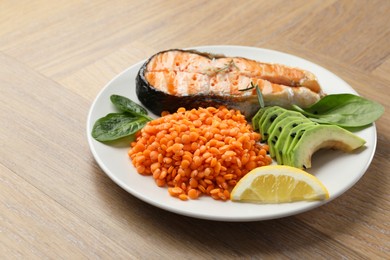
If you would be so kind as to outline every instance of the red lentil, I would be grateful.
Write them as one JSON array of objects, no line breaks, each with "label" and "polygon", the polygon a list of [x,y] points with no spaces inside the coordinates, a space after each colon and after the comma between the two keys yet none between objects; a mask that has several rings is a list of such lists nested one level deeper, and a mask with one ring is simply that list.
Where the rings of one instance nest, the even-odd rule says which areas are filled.
[{"label": "red lentil", "polygon": [[229,110],[225,107],[216,108],[210,107],[188,110],[180,107],[177,112],[172,114],[164,112],[160,118],[150,121],[136,136],[136,140],[132,143],[128,153],[139,174],[146,175],[152,175],[158,187],[168,186],[168,194],[183,200],[196,199],[203,194],[207,195],[217,200],[228,200],[230,196],[230,191],[243,176],[254,168],[271,164],[271,159],[267,154],[268,146],[259,143],[260,137],[259,133],[254,132],[241,113],[235,110]]}]

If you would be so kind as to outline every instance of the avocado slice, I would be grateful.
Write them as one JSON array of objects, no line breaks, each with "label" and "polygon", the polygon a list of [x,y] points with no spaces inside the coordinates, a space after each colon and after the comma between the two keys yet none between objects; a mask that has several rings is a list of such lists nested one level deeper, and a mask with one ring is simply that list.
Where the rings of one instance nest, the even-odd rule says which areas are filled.
[{"label": "avocado slice", "polygon": [[268,108],[270,107],[266,107],[264,108],[260,108],[257,112],[252,119],[252,126],[255,131],[259,129],[258,121],[259,121],[262,115],[267,108]]},{"label": "avocado slice", "polygon": [[263,141],[267,140],[270,133],[269,128],[273,123],[279,116],[281,114],[285,112],[286,110],[286,109],[279,107],[275,107],[277,108],[273,110],[266,115],[260,127],[260,133],[262,133],[263,139],[262,139]]},{"label": "avocado slice", "polygon": [[322,148],[329,148],[338,149],[346,152],[350,152],[364,145],[365,144],[365,140],[352,133],[347,130],[335,125],[318,125],[305,130],[305,131],[296,145],[290,150],[291,166],[296,167],[302,169],[306,169],[311,167],[311,158],[314,153],[318,150]]},{"label": "avocado slice", "polygon": [[295,128],[290,131],[289,136],[284,145],[282,150],[283,160],[284,165],[291,165],[290,158],[290,152],[291,150],[300,139],[305,131],[314,126],[318,125],[318,123],[312,122],[307,122],[309,123],[305,123],[301,124]]},{"label": "avocado slice", "polygon": [[[272,144],[272,152],[278,164],[283,164],[282,156],[281,152],[281,148],[285,142],[289,135],[290,131],[298,126],[303,123],[310,122],[310,120],[306,118],[302,117],[289,117],[278,123],[278,124],[275,128],[273,133],[270,136],[270,140]],[[276,133],[280,132],[280,134]],[[270,146],[270,150],[271,152],[271,148]]]},{"label": "avocado slice", "polygon": [[302,114],[298,112],[285,109],[284,108],[284,112],[283,112],[279,115],[277,117],[269,127],[268,126],[267,132],[270,134],[274,131],[275,127],[279,122],[288,117],[299,117],[306,118]]},{"label": "avocado slice", "polygon": [[[266,107],[265,110],[262,115],[258,121],[258,128],[261,130],[261,127],[263,123],[269,114],[276,110],[280,109],[281,108],[277,106],[274,106],[270,107]],[[260,133],[262,137],[262,141],[263,141],[268,139],[269,133],[265,133],[261,131],[260,130]]]},{"label": "avocado slice", "polygon": [[272,158],[276,157],[274,147],[276,144],[276,143],[278,140],[281,133],[287,124],[291,123],[291,120],[298,119],[301,117],[287,117],[289,118],[285,118],[276,123],[271,126],[273,130],[269,135],[267,142],[269,146],[269,152]]},{"label": "avocado slice", "polygon": [[270,105],[269,107],[265,107],[258,110],[258,111],[252,119],[252,125],[254,130],[259,130],[261,125],[260,121],[262,120],[264,113],[268,112],[266,111],[272,108]]},{"label": "avocado slice", "polygon": [[310,121],[310,120],[304,117],[296,116],[297,117],[291,116],[283,119],[279,122],[273,127],[273,131],[270,134],[268,140],[269,149],[271,157],[275,157],[276,155],[275,146],[276,144],[279,140],[283,131],[286,129],[290,129],[291,127],[295,127],[299,122],[304,121]]}]

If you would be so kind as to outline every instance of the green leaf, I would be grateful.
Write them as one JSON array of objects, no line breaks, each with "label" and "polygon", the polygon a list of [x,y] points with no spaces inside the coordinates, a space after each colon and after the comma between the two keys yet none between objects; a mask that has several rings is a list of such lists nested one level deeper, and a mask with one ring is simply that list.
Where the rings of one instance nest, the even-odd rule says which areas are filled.
[{"label": "green leaf", "polygon": [[129,99],[123,96],[117,95],[111,95],[110,99],[113,104],[120,110],[124,112],[127,112],[134,115],[147,115],[148,113],[146,109]]},{"label": "green leaf", "polygon": [[342,127],[359,127],[369,125],[378,119],[384,112],[384,107],[378,103],[353,94],[334,94],[326,96],[308,108],[303,109],[295,105],[293,107],[296,111],[300,112],[318,123],[331,124],[338,125]]},{"label": "green leaf", "polygon": [[136,116],[129,113],[111,113],[97,120],[94,125],[92,131],[92,137],[99,141],[111,141],[127,136],[131,135],[135,133],[139,130],[143,128],[146,124],[150,120],[144,117]]}]

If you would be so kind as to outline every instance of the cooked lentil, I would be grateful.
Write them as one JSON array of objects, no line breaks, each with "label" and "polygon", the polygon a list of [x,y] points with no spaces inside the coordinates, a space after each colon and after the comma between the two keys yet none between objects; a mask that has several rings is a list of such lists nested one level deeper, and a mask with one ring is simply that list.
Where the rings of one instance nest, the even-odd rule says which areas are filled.
[{"label": "cooked lentil", "polygon": [[271,164],[272,159],[267,155],[268,146],[259,143],[260,137],[259,133],[254,132],[241,113],[235,110],[229,110],[225,107],[216,108],[210,107],[188,110],[180,107],[176,113],[171,114],[164,112],[160,118],[151,121],[140,131],[136,135],[136,140],[132,143],[128,153],[138,173],[145,175],[152,175],[157,185],[161,187],[168,186],[168,193],[172,196],[177,197],[182,200],[195,199],[202,195],[207,195],[217,200],[228,200],[230,196],[230,191],[243,176],[254,168]]}]

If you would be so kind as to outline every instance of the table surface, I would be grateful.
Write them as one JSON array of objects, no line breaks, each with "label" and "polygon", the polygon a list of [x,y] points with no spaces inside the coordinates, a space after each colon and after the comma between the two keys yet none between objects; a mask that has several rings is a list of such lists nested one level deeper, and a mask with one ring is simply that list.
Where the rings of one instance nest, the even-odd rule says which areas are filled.
[{"label": "table surface", "polygon": [[[72,0],[50,1],[45,0],[25,1],[4,0],[0,6],[0,146],[0,257],[14,259],[81,259],[85,258],[120,259],[192,259],[275,258],[279,259],[390,258],[390,204],[389,200],[390,180],[389,170],[390,138],[389,96],[390,76],[390,1],[305,1],[238,1],[234,0],[196,1],[80,1]],[[186,217],[157,208],[136,198],[115,184],[97,165],[87,144],[86,121],[90,106],[101,89],[115,76],[127,68],[161,50],[204,45],[239,45],[273,49],[302,57],[328,69],[350,84],[361,96],[380,102],[387,111],[377,122],[377,149],[371,165],[361,180],[343,195],[319,208],[290,217],[256,222],[219,222]]]}]

